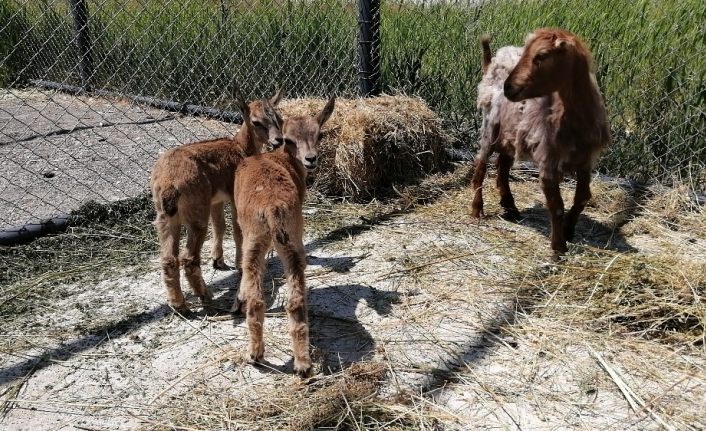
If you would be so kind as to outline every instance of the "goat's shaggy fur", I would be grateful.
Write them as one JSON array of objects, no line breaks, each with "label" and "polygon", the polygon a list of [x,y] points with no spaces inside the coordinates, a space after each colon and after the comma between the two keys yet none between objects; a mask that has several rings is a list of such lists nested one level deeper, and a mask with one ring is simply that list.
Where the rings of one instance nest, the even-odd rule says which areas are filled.
[{"label": "goat's shaggy fur", "polygon": [[[179,266],[183,265],[186,278],[194,293],[204,301],[212,297],[202,277],[200,257],[210,214],[214,231],[214,239],[211,253],[215,267],[223,266],[223,240],[225,229],[224,202],[233,202],[235,169],[246,156],[258,154],[267,142],[276,143],[282,139],[281,132],[282,120],[274,109],[282,95],[281,90],[275,97],[246,103],[239,97],[239,106],[244,118],[243,125],[233,139],[218,139],[187,144],[167,151],[158,158],[152,171],[150,185],[157,216],[154,223],[158,231],[163,282],[166,286],[168,303],[175,308],[184,309],[185,303],[179,280]],[[238,224],[233,222],[233,231],[236,248],[236,266],[240,266],[242,237]],[[182,255],[178,257],[181,228],[182,224],[187,227],[187,245]]]},{"label": "goat's shaggy fur", "polygon": [[[602,150],[611,140],[604,103],[593,73],[591,55],[581,40],[567,30],[553,29],[539,29],[527,37],[524,47],[502,47],[491,61],[489,38],[482,38],[484,76],[478,88],[478,106],[483,113],[480,147],[473,179],[475,194],[471,208],[472,217],[483,217],[482,183],[485,176],[488,156],[497,151],[497,185],[501,198],[501,204],[508,218],[515,219],[520,217],[509,187],[509,171],[516,158],[529,158],[537,164],[551,219],[551,245],[554,252],[566,252],[566,241],[573,239],[575,224],[590,197],[590,175]],[[565,174],[576,174],[577,188],[572,208],[566,214],[558,185]]]},{"label": "goat's shaggy fur", "polygon": [[263,331],[265,308],[263,296],[262,276],[266,253],[273,244],[283,264],[289,286],[288,301],[286,307],[289,320],[289,331],[293,341],[294,369],[297,374],[306,375],[311,371],[311,361],[309,353],[309,331],[307,311],[307,294],[304,275],[306,264],[306,254],[303,243],[303,222],[302,207],[305,196],[307,171],[317,166],[319,157],[318,148],[321,137],[321,128],[333,112],[335,99],[331,98],[325,107],[314,117],[300,116],[287,119],[282,128],[284,145],[272,152],[246,158],[237,169],[235,181],[235,199],[237,210],[237,219],[243,234],[243,270],[240,287],[233,309],[238,310],[244,305],[250,338],[248,354],[251,361],[262,361],[264,353]]}]

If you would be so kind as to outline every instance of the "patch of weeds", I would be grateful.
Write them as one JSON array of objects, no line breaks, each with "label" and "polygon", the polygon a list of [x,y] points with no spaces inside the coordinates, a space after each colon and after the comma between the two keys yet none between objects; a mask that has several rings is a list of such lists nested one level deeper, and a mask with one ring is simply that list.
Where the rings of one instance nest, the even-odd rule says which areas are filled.
[{"label": "patch of weeds", "polygon": [[119,271],[129,273],[144,270],[146,264],[158,249],[156,235],[151,224],[154,214],[150,197],[145,195],[105,205],[91,202],[85,204],[71,214],[71,225],[67,233],[39,238],[31,243],[0,248],[0,282],[2,298],[0,305],[0,319],[10,319],[31,312],[55,299],[70,295],[69,286],[73,282],[94,283]]}]

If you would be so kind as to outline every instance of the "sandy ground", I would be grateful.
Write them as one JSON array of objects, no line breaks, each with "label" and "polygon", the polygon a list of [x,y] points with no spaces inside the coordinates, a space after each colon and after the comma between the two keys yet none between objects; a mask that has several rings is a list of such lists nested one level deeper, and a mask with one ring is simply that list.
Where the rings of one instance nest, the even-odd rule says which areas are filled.
[{"label": "sandy ground", "polygon": [[[518,202],[527,219],[516,225],[498,218],[497,196],[489,189],[485,211],[491,216],[479,223],[470,223],[465,210],[471,194],[465,189],[452,190],[435,203],[365,225],[352,215],[348,230],[312,235],[307,238],[311,344],[316,366],[314,381],[361,361],[382,363],[389,372],[377,391],[384,400],[406,399],[404,406],[422,417],[433,417],[437,429],[704,429],[706,422],[698,418],[706,399],[706,357],[698,349],[684,350],[661,343],[578,330],[571,322],[520,313],[516,275],[551,267],[541,195],[535,182],[514,185]],[[3,326],[0,359],[0,391],[6,397],[0,425],[5,429],[99,430],[114,429],[276,429],[281,428],[256,417],[274,409],[287,412],[289,399],[307,400],[307,383],[291,375],[291,352],[284,311],[286,288],[276,256],[270,256],[266,284],[270,291],[265,328],[267,365],[258,368],[244,362],[247,335],[243,319],[223,312],[208,315],[194,302],[194,316],[183,318],[166,307],[155,259],[145,274],[123,276],[117,267],[114,276],[95,284],[76,283],[68,296],[37,315],[26,315]],[[649,255],[664,250],[688,258],[706,250],[706,237],[686,231],[667,236],[653,235],[643,229],[629,229],[641,217],[616,230],[609,225],[614,210],[593,204],[578,226],[580,241],[570,252],[579,256],[597,248]],[[230,307],[240,275],[234,271],[214,271],[204,265],[204,274],[220,308]],[[305,209],[310,223],[325,209],[312,205]],[[603,198],[619,188],[613,184],[598,189]],[[625,394],[632,390],[640,403]],[[410,429],[424,429],[422,421]]]},{"label": "sandy ground", "polygon": [[236,125],[174,114],[121,101],[68,95],[51,91],[2,89],[0,93],[0,222],[0,229],[70,212],[91,199],[103,203],[136,196],[146,190],[152,166],[158,154],[168,148],[188,142],[230,135],[237,129]]}]

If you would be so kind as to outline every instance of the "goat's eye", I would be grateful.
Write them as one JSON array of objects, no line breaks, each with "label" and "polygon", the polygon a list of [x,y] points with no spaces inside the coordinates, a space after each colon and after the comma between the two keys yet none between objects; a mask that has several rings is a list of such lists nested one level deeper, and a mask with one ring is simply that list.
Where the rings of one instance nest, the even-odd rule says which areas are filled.
[{"label": "goat's eye", "polygon": [[261,122],[256,120],[251,123],[256,127],[261,129],[265,130],[268,128]]},{"label": "goat's eye", "polygon": [[539,65],[547,56],[547,54],[545,53],[540,53],[534,56],[536,57],[533,58],[533,62],[535,65]]},{"label": "goat's eye", "polygon": [[291,139],[287,138],[284,138],[284,143],[287,145],[296,145],[296,142]]}]

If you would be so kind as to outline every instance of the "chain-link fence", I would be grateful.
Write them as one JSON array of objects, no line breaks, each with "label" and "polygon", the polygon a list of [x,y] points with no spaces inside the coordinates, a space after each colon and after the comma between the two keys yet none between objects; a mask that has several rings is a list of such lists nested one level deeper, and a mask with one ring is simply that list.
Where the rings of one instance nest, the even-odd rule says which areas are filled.
[{"label": "chain-link fence", "polygon": [[459,145],[475,147],[478,118],[475,106],[476,86],[480,78],[479,36],[485,32],[493,36],[493,47],[521,43],[525,34],[538,26],[565,26],[585,38],[595,56],[598,80],[606,96],[615,142],[600,164],[602,172],[663,181],[679,178],[700,186],[705,182],[706,150],[706,2],[690,0],[680,2],[595,0],[591,2],[550,0],[541,1],[343,0],[0,0],[0,165],[0,229],[72,211],[87,200],[113,201],[144,192],[151,167],[160,150],[187,142],[230,134],[236,129],[230,87],[236,81],[245,95],[263,97],[282,85],[289,96],[351,96],[376,92],[418,94],[439,112]]}]

